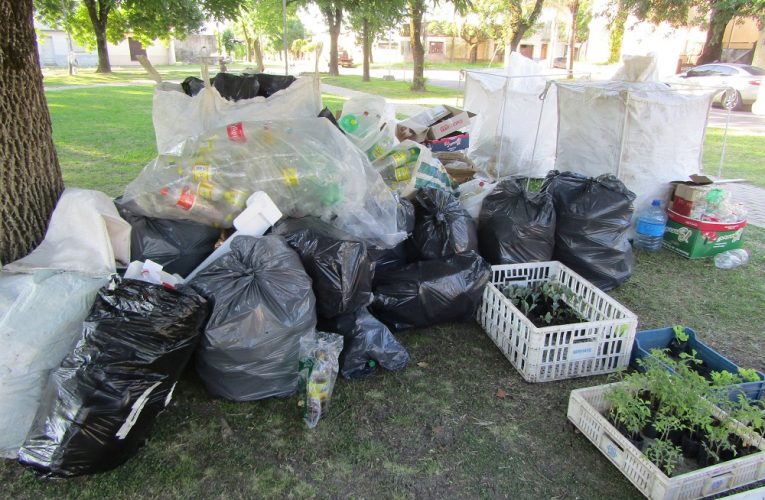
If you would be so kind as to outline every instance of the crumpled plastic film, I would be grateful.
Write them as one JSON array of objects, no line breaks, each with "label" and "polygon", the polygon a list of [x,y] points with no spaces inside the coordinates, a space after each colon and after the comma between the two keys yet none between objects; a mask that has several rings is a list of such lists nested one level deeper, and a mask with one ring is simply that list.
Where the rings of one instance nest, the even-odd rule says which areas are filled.
[{"label": "crumpled plastic film", "polygon": [[389,248],[405,238],[405,233],[397,228],[397,201],[368,160],[343,134],[326,119],[315,117],[309,119],[235,123],[187,140],[182,146],[178,155],[161,155],[151,162],[125,190],[124,201],[135,203],[145,215],[162,218],[191,220],[219,227],[231,227],[233,220],[243,209],[248,196],[255,191],[265,191],[285,216],[298,217],[309,215],[319,217],[357,238]]}]

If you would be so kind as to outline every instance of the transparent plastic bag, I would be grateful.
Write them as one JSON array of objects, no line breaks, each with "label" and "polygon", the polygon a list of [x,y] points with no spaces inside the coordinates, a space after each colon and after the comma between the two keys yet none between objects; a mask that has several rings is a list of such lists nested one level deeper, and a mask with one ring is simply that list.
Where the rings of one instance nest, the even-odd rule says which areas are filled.
[{"label": "transparent plastic bag", "polygon": [[315,332],[300,338],[299,386],[303,397],[303,418],[308,428],[314,428],[322,417],[327,414],[332,393],[339,369],[339,356],[343,348],[343,337],[337,334],[321,332]]},{"label": "transparent plastic bag", "polygon": [[326,119],[316,117],[308,119],[234,123],[190,139],[181,145],[179,155],[161,155],[151,162],[126,189],[124,197],[125,202],[133,201],[147,216],[192,220],[219,227],[231,227],[233,220],[243,209],[248,196],[255,191],[265,191],[283,214],[289,217],[316,216],[361,239],[386,247],[393,246],[406,236],[397,229],[397,206],[396,199],[362,153],[335,127]]},{"label": "transparent plastic bag", "polygon": [[374,161],[385,156],[397,142],[395,135],[395,113],[393,109],[384,98],[376,96],[364,96],[366,97],[351,98],[344,103],[339,123],[341,128],[358,148],[365,153],[370,161]]},{"label": "transparent plastic bag", "polygon": [[[376,161],[373,165],[390,187],[400,196],[406,198],[412,198],[419,189],[431,187],[453,193],[457,185],[453,180],[439,160],[435,158],[427,147],[410,140],[405,140],[391,150],[388,155]],[[395,158],[404,158],[407,160],[399,162]]]}]

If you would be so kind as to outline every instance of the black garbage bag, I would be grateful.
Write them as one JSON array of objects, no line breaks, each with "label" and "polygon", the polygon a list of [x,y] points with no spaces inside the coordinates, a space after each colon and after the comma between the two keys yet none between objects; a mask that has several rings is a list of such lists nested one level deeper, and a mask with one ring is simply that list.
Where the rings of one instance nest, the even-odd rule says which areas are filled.
[{"label": "black garbage bag", "polygon": [[399,230],[411,234],[415,227],[415,208],[410,200],[403,198],[399,198],[397,208],[397,223]]},{"label": "black garbage bag", "polygon": [[232,240],[229,253],[223,255],[195,276],[189,284],[213,303],[213,310],[198,349],[196,360],[197,371],[209,391],[213,394],[237,401],[255,400],[275,396],[288,396],[296,390],[298,381],[299,339],[304,335],[313,331],[316,323],[315,300],[311,287],[311,280],[305,271],[296,252],[279,236],[258,237],[238,236]]},{"label": "black garbage bag", "polygon": [[291,84],[295,82],[296,78],[291,75],[278,75],[263,73],[259,73],[255,75],[259,82],[259,90],[258,95],[267,98],[279,91],[288,88]]},{"label": "black garbage bag", "polygon": [[52,373],[33,424],[18,455],[20,462],[43,474],[54,476],[72,476],[107,471],[127,461],[145,441],[157,416],[169,403],[174,387],[196,346],[209,312],[208,302],[189,288],[174,290],[140,281],[126,279],[101,289],[84,323],[82,336],[73,350]]},{"label": "black garbage bag", "polygon": [[[273,75],[264,73],[239,75],[227,73],[219,73],[210,80],[212,84],[225,99],[235,101],[242,99],[250,99],[258,96],[269,97],[278,91],[287,88],[297,79],[292,75]],[[202,79],[190,76],[181,83],[184,93],[190,96],[195,96],[205,87]]]},{"label": "black garbage bag", "polygon": [[527,192],[524,186],[525,179],[515,178],[501,181],[483,201],[479,219],[478,236],[480,254],[493,265],[522,263],[540,261],[548,261],[552,259],[555,241],[555,231],[556,215],[551,195],[545,192],[535,193]]},{"label": "black garbage bag", "polygon": [[379,272],[375,277],[374,300],[370,309],[376,317],[395,330],[418,327],[423,327],[451,321],[467,321],[473,319],[476,309],[480,303],[483,291],[491,276],[491,266],[474,251],[438,260],[420,261],[396,270]]},{"label": "black garbage bag", "polygon": [[634,268],[634,256],[628,238],[635,196],[618,178],[609,174],[591,178],[575,173],[550,171],[541,189],[552,195],[557,217],[554,257],[595,285],[605,291],[615,288],[630,277]]},{"label": "black garbage bag", "polygon": [[412,255],[409,260],[428,260],[439,259],[453,255],[478,250],[476,226],[475,222],[456,197],[445,191],[433,188],[423,188],[417,192],[414,205],[415,209],[415,225],[412,233],[411,242]]},{"label": "black garbage bag", "polygon": [[356,311],[360,308],[368,305],[372,299],[372,286],[373,264],[368,255],[366,243],[355,240],[333,226],[314,217],[305,217],[298,219],[285,219],[274,227],[273,233],[283,236],[292,248],[298,252],[306,271],[313,281],[313,288],[317,301],[317,315],[327,318]]},{"label": "black garbage bag", "polygon": [[176,273],[185,278],[214,251],[215,245],[220,236],[221,230],[192,221],[172,220],[149,217],[141,215],[132,207],[132,203],[126,203],[119,197],[114,201],[121,217],[131,225],[131,256],[132,260],[144,261],[149,259],[163,266],[163,270],[172,274]]},{"label": "black garbage bag", "polygon": [[408,262],[407,257],[407,240],[405,240],[388,249],[370,246],[368,249],[368,255],[373,265],[375,273],[382,270],[386,270],[397,269],[406,266]]},{"label": "black garbage bag", "polygon": [[341,334],[344,338],[344,346],[340,356],[340,372],[346,378],[361,378],[372,374],[378,365],[389,371],[397,371],[405,368],[409,360],[409,354],[385,325],[378,320],[364,307],[357,311],[349,314],[338,316],[329,320],[319,319],[318,326],[320,330]]},{"label": "black garbage bag", "polygon": [[334,115],[328,107],[324,107],[317,116],[322,117],[327,119],[339,130],[345,134],[345,133],[339,125]]}]

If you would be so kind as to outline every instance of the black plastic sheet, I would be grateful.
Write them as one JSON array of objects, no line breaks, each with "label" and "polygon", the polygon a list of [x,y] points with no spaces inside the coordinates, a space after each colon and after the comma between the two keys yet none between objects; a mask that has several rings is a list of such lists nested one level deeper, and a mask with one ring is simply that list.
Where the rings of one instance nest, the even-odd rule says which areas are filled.
[{"label": "black plastic sheet", "polygon": [[258,237],[238,236],[232,240],[229,253],[222,256],[196,275],[190,284],[213,303],[213,309],[196,357],[197,371],[210,392],[228,399],[240,401],[256,400],[274,396],[287,396],[296,391],[298,378],[299,338],[313,331],[316,323],[315,302],[310,278],[306,273],[296,252],[279,236]]},{"label": "black plastic sheet", "polygon": [[183,277],[187,276],[213,252],[217,241],[220,237],[220,230],[215,228],[191,221],[173,220],[148,217],[141,215],[128,203],[124,203],[118,198],[115,204],[122,218],[126,220],[132,227],[131,236],[131,259],[141,261],[149,259],[163,266],[163,270],[172,274],[176,273]]},{"label": "black plastic sheet", "polygon": [[344,345],[340,358],[341,374],[346,378],[362,378],[372,374],[378,365],[389,371],[397,371],[405,368],[409,360],[409,354],[385,325],[375,318],[365,307],[353,313],[338,316],[329,320],[319,319],[318,328],[325,331],[335,332],[342,335],[344,339]]},{"label": "black plastic sheet", "polygon": [[191,289],[174,290],[136,280],[122,280],[114,288],[107,286],[100,290],[84,324],[82,337],[73,350],[52,373],[35,420],[19,453],[20,462],[44,474],[58,476],[70,476],[94,473],[112,469],[129,459],[144,442],[157,416],[169,403],[175,385],[194,350],[209,312],[208,303]]},{"label": "black plastic sheet", "polygon": [[283,236],[292,248],[298,252],[306,271],[313,281],[313,287],[317,302],[317,314],[322,317],[329,318],[353,312],[368,305],[372,299],[372,286],[373,264],[368,255],[366,243],[354,240],[329,224],[311,217],[296,219],[286,219],[277,224],[273,232]]},{"label": "black plastic sheet", "polygon": [[491,266],[474,251],[438,260],[421,261],[396,270],[383,271],[376,274],[374,291],[375,297],[370,310],[376,317],[395,330],[418,327],[423,327],[451,321],[468,321],[472,319],[481,300],[483,290],[491,277]]},{"label": "black plastic sheet", "polygon": [[410,260],[426,260],[439,259],[453,255],[478,250],[476,226],[475,222],[456,197],[445,191],[433,188],[424,188],[417,192],[414,205],[415,211],[415,225],[412,233],[411,242],[412,253]]},{"label": "black plastic sheet", "polygon": [[494,265],[520,263],[551,260],[555,243],[555,232],[556,214],[551,195],[545,192],[535,193],[527,192],[524,186],[525,179],[515,178],[502,181],[495,188],[483,201],[479,219],[478,234],[480,254]]},{"label": "black plastic sheet", "polygon": [[628,238],[635,196],[618,178],[609,174],[591,178],[575,173],[550,171],[541,189],[551,194],[556,210],[556,239],[554,257],[595,285],[605,291],[615,288],[630,277],[634,268],[634,256]]}]

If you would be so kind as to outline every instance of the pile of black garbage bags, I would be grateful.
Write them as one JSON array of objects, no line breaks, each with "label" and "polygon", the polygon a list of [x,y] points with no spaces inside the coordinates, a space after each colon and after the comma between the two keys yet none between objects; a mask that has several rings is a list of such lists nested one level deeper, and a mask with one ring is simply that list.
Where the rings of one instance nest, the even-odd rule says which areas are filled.
[{"label": "pile of black garbage bags", "polygon": [[[477,224],[453,194],[433,188],[420,189],[411,201],[399,199],[398,224],[409,237],[392,248],[376,248],[317,218],[283,219],[265,237],[236,236],[227,251],[182,286],[174,288],[118,277],[101,289],[82,328],[81,339],[57,369],[53,370],[33,426],[17,456],[22,463],[45,475],[70,476],[109,470],[130,458],[146,439],[158,414],[170,403],[174,389],[186,365],[190,362],[211,394],[238,402],[289,396],[297,390],[300,338],[317,330],[341,334],[344,340],[339,362],[342,376],[349,379],[370,376],[378,367],[395,372],[406,367],[410,356],[395,334],[440,323],[473,320],[493,265],[558,259],[601,288],[610,289],[625,281],[633,271],[633,258],[627,236],[634,196],[612,175],[595,178],[552,171],[538,193],[527,192],[524,179],[504,179],[485,199]],[[194,223],[145,217],[119,199],[115,201],[122,216],[133,226],[131,248],[135,260],[149,259],[165,266],[166,271],[186,276],[211,254],[222,236],[220,230]]]}]

